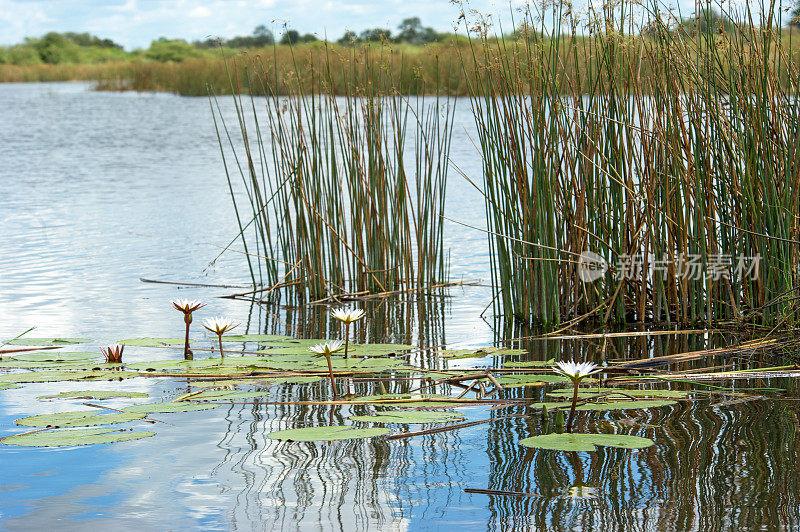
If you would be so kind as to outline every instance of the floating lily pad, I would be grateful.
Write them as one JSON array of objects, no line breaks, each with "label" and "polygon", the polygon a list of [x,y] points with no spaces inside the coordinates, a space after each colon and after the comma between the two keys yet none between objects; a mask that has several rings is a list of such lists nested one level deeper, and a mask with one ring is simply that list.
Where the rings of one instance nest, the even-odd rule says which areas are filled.
[{"label": "floating lily pad", "polygon": [[10,436],[0,439],[0,443],[7,445],[38,447],[61,447],[123,442],[154,436],[155,432],[145,431],[125,431],[101,428],[97,429],[51,430]]},{"label": "floating lily pad", "polygon": [[[599,411],[622,410],[653,408],[677,404],[676,401],[666,400],[625,400],[623,401],[614,401],[586,404],[576,407],[576,411]],[[545,407],[549,410],[556,408],[566,408],[570,406],[572,402],[566,401],[561,402],[530,403],[529,408],[538,409]]]},{"label": "floating lily pad", "polygon": [[503,367],[516,367],[520,368],[535,367],[550,367],[554,365],[554,358],[546,361],[507,361],[503,363]]},{"label": "floating lily pad", "polygon": [[219,386],[231,387],[239,385],[266,385],[266,380],[252,379],[222,379],[220,380],[194,381],[189,383],[190,386],[201,388],[208,387],[221,387]]},{"label": "floating lily pad", "polygon": [[[128,346],[150,347],[167,346],[179,346],[185,344],[185,338],[153,338],[145,337],[143,338],[139,338],[122,340],[116,343]],[[194,341],[190,340],[190,345]]]},{"label": "floating lily pad", "polygon": [[351,426],[327,426],[325,427],[313,427],[285,430],[274,432],[268,435],[268,438],[276,440],[293,441],[329,441],[350,439],[369,438],[384,435],[390,433],[389,429],[383,428],[355,428]]},{"label": "floating lily pad", "polygon": [[[364,357],[385,356],[394,353],[401,353],[411,349],[415,349],[415,346],[404,344],[350,344],[348,348],[348,354],[353,357]],[[315,339],[301,339],[281,343],[277,343],[275,347],[259,351],[259,352],[272,355],[295,354],[307,354],[309,348],[320,343],[324,343],[327,340]],[[344,352],[340,351],[336,356],[343,356]]]},{"label": "floating lily pad", "polygon": [[632,449],[645,448],[654,445],[653,441],[647,438],[627,435],[605,434],[574,434],[565,433],[561,434],[550,434],[526,438],[519,441],[521,445],[532,448],[566,451],[595,451],[597,446],[605,446]]},{"label": "floating lily pad", "polygon": [[101,356],[99,353],[83,352],[69,352],[50,351],[46,352],[41,352],[23,353],[15,355],[12,360],[16,361],[39,362],[71,362],[92,360],[97,359]]},{"label": "floating lily pad", "polygon": [[[618,388],[587,388],[579,390],[578,398],[592,397],[599,394],[610,393],[615,393],[610,398],[616,399],[623,396],[619,394],[624,394],[635,397],[673,398],[683,398],[687,396],[688,392],[672,390],[633,390]],[[554,390],[547,395],[558,397],[567,397],[571,398],[573,394],[573,390]]]},{"label": "floating lily pad", "polygon": [[499,348],[486,348],[487,354],[494,356],[518,356],[527,355],[529,352],[525,349]]},{"label": "floating lily pad", "polygon": [[244,334],[242,335],[226,335],[222,337],[222,341],[235,342],[282,342],[293,339],[289,336],[259,334]]},{"label": "floating lily pad", "polygon": [[461,350],[448,350],[440,351],[438,354],[441,358],[454,360],[459,359],[479,358],[483,357],[488,356],[487,351],[481,349],[477,350],[473,349],[465,349]]},{"label": "floating lily pad", "polygon": [[73,411],[52,414],[36,415],[15,420],[15,424],[22,426],[37,427],[58,427],[62,428],[71,427],[81,427],[102,425],[128,422],[143,418],[145,414],[129,412],[121,413],[102,414],[97,411]]},{"label": "floating lily pad", "polygon": [[206,403],[202,404],[187,402],[183,402],[171,403],[168,402],[164,403],[151,403],[135,405],[123,408],[125,412],[148,414],[157,413],[165,413],[182,412],[206,410],[217,408],[219,404],[210,404]]},{"label": "floating lily pad", "polygon": [[229,400],[262,397],[269,393],[265,391],[257,392],[252,392],[229,390],[208,390],[188,398],[193,401],[206,400]]},{"label": "floating lily pad", "polygon": [[396,410],[380,412],[374,415],[351,416],[350,419],[355,421],[393,424],[414,424],[443,423],[455,421],[459,421],[465,419],[464,415],[447,412],[417,411]]},{"label": "floating lily pad", "polygon": [[139,376],[139,373],[128,371],[41,371],[37,372],[16,373],[0,375],[0,383],[34,383],[84,380],[120,380]]},{"label": "floating lily pad", "polygon": [[[402,360],[390,358],[351,358],[347,359],[341,358],[332,359],[331,364],[334,370],[372,371],[377,372],[401,367],[408,366],[406,362]],[[327,368],[327,360],[323,357],[317,357],[314,363],[317,366]]]},{"label": "floating lily pad", "polygon": [[[382,394],[373,396],[359,397],[352,400],[359,402],[371,402],[383,406],[395,408],[408,408],[412,407],[417,408],[450,408],[462,406],[468,406],[468,403],[463,403],[448,401],[424,401],[423,399],[433,398],[440,399],[448,399],[448,396],[427,394]],[[419,400],[399,403],[380,402],[382,401],[398,399],[414,399]]]},{"label": "floating lily pad", "polygon": [[22,337],[22,338],[15,339],[5,342],[0,342],[6,345],[38,346],[50,346],[71,345],[91,342],[93,340],[80,338],[55,338],[57,337],[49,338]]},{"label": "floating lily pad", "polygon": [[6,383],[0,383],[0,391],[3,390],[20,388],[23,386],[17,385],[19,384]]},{"label": "floating lily pad", "polygon": [[38,399],[85,399],[102,400],[114,398],[144,398],[148,397],[148,394],[140,392],[108,391],[100,390],[102,391],[74,391],[62,392],[58,394],[39,396]]},{"label": "floating lily pad", "polygon": [[559,375],[551,374],[526,374],[524,375],[509,375],[501,377],[498,381],[505,387],[515,387],[539,385],[543,383],[561,383],[570,382],[568,378]]}]

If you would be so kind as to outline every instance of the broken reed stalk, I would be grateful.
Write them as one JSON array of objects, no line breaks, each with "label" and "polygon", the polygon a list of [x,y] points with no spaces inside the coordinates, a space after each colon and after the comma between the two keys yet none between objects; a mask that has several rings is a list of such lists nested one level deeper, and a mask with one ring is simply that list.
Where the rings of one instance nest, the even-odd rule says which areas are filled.
[{"label": "broken reed stalk", "polygon": [[[242,68],[233,62],[229,72],[235,123],[232,128],[213,94],[210,100],[242,242],[254,284],[276,286],[282,276],[292,293],[302,300],[320,300],[342,292],[405,294],[405,290],[441,284],[448,276],[447,258],[443,246],[443,214],[454,101],[446,97],[405,99],[402,95],[404,81],[381,67],[387,57],[367,53],[343,65],[335,60],[347,82],[344,92],[335,92],[328,48],[320,52],[321,68],[311,71],[309,80],[280,78],[267,60]],[[245,95],[236,83],[237,78],[245,81],[251,92]],[[298,271],[290,272],[285,263],[302,265]],[[302,283],[291,283],[303,274]],[[256,254],[269,258],[258,261]]]},{"label": "broken reed stalk", "polygon": [[[473,45],[463,64],[478,65],[471,77],[470,93],[483,163],[482,169],[496,314],[553,327],[563,320],[594,313],[594,320],[609,322],[715,323],[728,320],[794,324],[800,315],[796,292],[800,284],[800,173],[800,157],[796,140],[800,131],[800,63],[789,39],[774,26],[782,11],[774,0],[751,12],[749,4],[723,14],[730,21],[725,29],[710,32],[712,7],[708,3],[691,31],[656,1],[647,1],[638,15],[629,13],[633,2],[624,1],[613,8],[589,12],[589,37],[567,3],[555,3],[542,13],[524,12],[520,40],[510,41],[472,32]],[[611,266],[590,283],[581,281],[580,254],[590,250]]]}]

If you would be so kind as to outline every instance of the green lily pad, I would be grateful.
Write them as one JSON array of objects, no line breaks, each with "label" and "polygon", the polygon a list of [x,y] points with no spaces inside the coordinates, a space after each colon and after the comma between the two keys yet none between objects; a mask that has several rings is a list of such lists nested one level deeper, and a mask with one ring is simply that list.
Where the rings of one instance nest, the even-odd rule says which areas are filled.
[{"label": "green lily pad", "polygon": [[494,356],[520,356],[528,354],[528,350],[524,349],[500,348],[485,348],[487,354]]},{"label": "green lily pad", "polygon": [[[390,358],[352,358],[346,359],[339,357],[332,359],[331,364],[334,370],[372,371],[379,372],[400,367],[409,366],[406,362],[402,360]],[[323,357],[317,357],[314,363],[317,366],[327,368],[327,360]]]},{"label": "green lily pad", "polygon": [[143,398],[148,397],[148,394],[140,392],[108,391],[70,391],[52,395],[47,395],[39,396],[38,399],[85,399],[102,400],[114,398]]},{"label": "green lily pad", "polygon": [[534,448],[564,451],[595,451],[597,446],[605,446],[632,449],[645,448],[654,445],[653,441],[647,438],[627,435],[607,434],[588,434],[565,433],[561,434],[550,434],[526,438],[518,442],[523,446]]},{"label": "green lily pad", "polygon": [[22,338],[14,339],[6,342],[2,342],[3,344],[8,345],[35,346],[54,346],[78,344],[91,342],[93,340],[80,338],[58,338],[60,337],[46,338],[24,337]]},{"label": "green lily pad", "polygon": [[71,427],[82,427],[121,423],[137,420],[145,417],[144,414],[128,412],[122,413],[102,414],[97,411],[73,411],[52,414],[36,415],[15,420],[15,424],[22,426],[37,427],[58,427],[62,428]]},{"label": "green lily pad", "polygon": [[222,338],[223,341],[234,342],[283,342],[293,339],[289,336],[258,334],[244,334],[242,335],[224,335]]},{"label": "green lily pad", "polygon": [[252,386],[257,385],[266,385],[266,380],[254,379],[223,379],[219,380],[195,381],[189,383],[190,386],[199,388],[216,387],[231,387],[239,385],[248,385]]},{"label": "green lily pad", "polygon": [[37,372],[16,373],[0,375],[0,383],[33,383],[86,380],[120,380],[139,376],[139,372],[123,371],[41,371]]},{"label": "green lily pad", "polygon": [[542,383],[563,383],[570,382],[568,378],[559,375],[551,374],[526,374],[524,375],[509,375],[501,377],[498,382],[505,387],[516,387],[538,385]]},{"label": "green lily pad", "polygon": [[[353,401],[360,402],[371,402],[377,405],[394,408],[450,408],[464,406],[468,406],[468,403],[451,402],[441,401],[425,401],[422,399],[430,398],[445,399],[449,398],[448,396],[427,394],[379,394],[379,395],[360,397],[353,399]],[[419,399],[419,401],[414,401],[399,403],[382,403],[381,400],[395,400],[397,399]]]},{"label": "green lily pad", "polygon": [[554,358],[546,361],[507,361],[503,363],[503,367],[516,367],[520,368],[535,367],[550,367],[554,365]]},{"label": "green lily pad", "polygon": [[92,360],[97,359],[101,356],[99,353],[81,352],[68,352],[50,351],[48,352],[40,352],[24,353],[13,356],[13,361],[40,362],[71,362]]},{"label": "green lily pad", "polygon": [[[148,347],[169,346],[179,346],[185,344],[185,338],[153,338],[145,337],[143,338],[139,338],[122,340],[116,343],[123,345],[130,346]],[[190,345],[194,341],[190,340]]]},{"label": "green lily pad", "polygon": [[[624,396],[616,394],[621,392],[627,395],[635,397],[673,398],[683,398],[687,396],[688,392],[672,390],[633,390],[618,388],[581,388],[577,397],[581,398],[591,397],[599,394],[608,393],[616,393],[608,398],[612,399],[617,399]],[[571,390],[564,389],[562,390],[556,390],[547,393],[549,396],[560,397],[567,397],[571,398],[574,392]]]},{"label": "green lily pad", "polygon": [[355,428],[351,426],[327,426],[325,427],[311,427],[278,431],[269,434],[268,438],[276,440],[291,441],[302,441],[306,442],[315,441],[330,441],[350,439],[369,438],[384,435],[390,433],[389,429],[383,428]]},{"label": "green lily pad", "polygon": [[262,397],[269,393],[265,391],[257,392],[252,392],[229,390],[208,390],[188,398],[193,401],[206,400],[224,400],[245,399],[249,398]]},{"label": "green lily pad", "polygon": [[441,358],[455,360],[460,359],[481,358],[489,355],[485,350],[466,349],[461,350],[448,350],[440,351],[438,354]]},{"label": "green lily pad", "polygon": [[[415,349],[415,346],[404,344],[350,344],[348,347],[348,354],[353,357],[364,357],[385,356],[394,353],[401,353],[411,349]],[[327,340],[315,339],[301,339],[286,342],[276,343],[275,347],[259,351],[259,352],[272,355],[299,354],[307,354],[309,348],[320,343],[324,343]],[[344,352],[343,350],[336,355],[343,356]]]},{"label": "green lily pad", "polygon": [[0,391],[4,390],[11,389],[21,388],[23,386],[17,385],[19,384],[7,383],[0,383]]},{"label": "green lily pad", "polygon": [[206,410],[217,408],[219,404],[210,404],[206,403],[202,404],[187,402],[182,402],[172,403],[167,402],[163,403],[151,403],[135,405],[123,408],[125,412],[146,414],[159,413],[165,413],[182,412]]},{"label": "green lily pad", "polygon": [[[653,408],[677,404],[677,401],[665,400],[625,400],[623,401],[614,401],[586,404],[576,407],[576,411],[600,411],[623,410]],[[568,401],[554,402],[532,403],[528,405],[531,408],[539,410],[544,406],[549,410],[556,408],[568,408],[572,403]]]},{"label": "green lily pad", "polygon": [[464,416],[456,413],[444,412],[395,410],[381,412],[374,415],[351,416],[350,419],[355,421],[368,422],[391,424],[414,424],[443,423],[464,420]]},{"label": "green lily pad", "polygon": [[0,439],[0,443],[7,445],[38,447],[65,447],[129,441],[154,436],[155,432],[145,431],[138,431],[134,432],[102,428],[96,429],[50,430],[26,434],[13,435]]}]

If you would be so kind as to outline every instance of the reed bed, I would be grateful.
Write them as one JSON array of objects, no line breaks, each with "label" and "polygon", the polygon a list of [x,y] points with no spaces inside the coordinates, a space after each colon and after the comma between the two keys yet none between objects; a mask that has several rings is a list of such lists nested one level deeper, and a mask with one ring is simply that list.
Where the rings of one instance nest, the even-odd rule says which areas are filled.
[{"label": "reed bed", "polygon": [[[478,64],[469,86],[484,164],[483,179],[492,256],[496,314],[550,327],[568,318],[620,323],[649,321],[686,323],[743,320],[785,325],[797,321],[800,171],[797,148],[800,70],[791,42],[781,39],[770,16],[777,6],[765,9],[762,18],[745,11],[735,32],[710,34],[675,30],[677,22],[652,4],[636,27],[625,4],[590,19],[591,39],[577,36],[578,23],[564,6],[556,6],[546,15],[525,13],[525,25],[550,38],[530,38],[522,48],[498,41],[493,46],[479,30],[467,64]],[[590,250],[611,266],[594,282],[581,281],[581,254]],[[647,27],[647,38],[630,36]],[[757,276],[750,270],[759,256]]]},{"label": "reed bed", "polygon": [[[231,81],[237,128],[231,129],[216,97],[211,99],[231,191],[240,224],[241,241],[248,257],[253,283],[272,293],[274,287],[285,286],[301,300],[327,300],[338,295],[397,292],[400,296],[448,281],[448,263],[443,243],[442,224],[454,103],[445,97],[408,99],[393,89],[400,83],[375,60],[351,55],[344,94],[337,96],[329,69],[315,71],[311,83],[322,91],[308,91],[302,79],[283,80],[269,65],[232,65]],[[250,91],[244,94],[235,82],[243,76]],[[241,186],[243,194],[234,193]]]}]

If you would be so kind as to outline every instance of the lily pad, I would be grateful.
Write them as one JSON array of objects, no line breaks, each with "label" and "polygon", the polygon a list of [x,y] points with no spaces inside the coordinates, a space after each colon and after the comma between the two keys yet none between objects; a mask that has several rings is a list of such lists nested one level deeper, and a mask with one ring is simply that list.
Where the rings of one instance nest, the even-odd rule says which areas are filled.
[{"label": "lily pad", "polygon": [[[470,405],[466,403],[440,401],[423,401],[427,398],[448,399],[448,396],[427,394],[381,394],[379,395],[360,397],[353,399],[353,401],[360,402],[371,402],[377,405],[395,408],[450,408]],[[380,402],[386,400],[395,400],[397,399],[417,399],[420,401],[411,401],[398,403]]]},{"label": "lily pad", "polygon": [[7,383],[0,383],[0,391],[4,390],[11,389],[21,388],[23,386],[17,385],[19,384]]},{"label": "lily pad", "polygon": [[[390,358],[351,358],[347,359],[341,358],[336,358],[331,360],[331,364],[334,370],[372,371],[377,372],[402,367],[409,366],[406,362],[402,360]],[[327,360],[323,357],[317,357],[314,363],[317,366],[327,368]]]},{"label": "lily pad", "polygon": [[368,422],[391,424],[414,424],[443,423],[455,421],[459,421],[465,419],[464,415],[448,412],[395,410],[382,412],[373,415],[351,416],[350,419],[355,421]]},{"label": "lily pad", "polygon": [[[653,408],[677,404],[676,401],[666,400],[625,400],[623,401],[615,401],[586,404],[576,407],[576,411],[600,411],[623,410]],[[548,410],[556,408],[568,408],[572,403],[568,401],[556,402],[532,403],[528,407],[535,409],[540,409],[545,406]]]},{"label": "lily pad", "polygon": [[276,440],[291,441],[302,441],[306,442],[315,441],[330,441],[351,439],[368,438],[384,435],[390,433],[389,429],[383,428],[355,428],[351,426],[326,426],[324,427],[311,427],[278,431],[269,434],[268,438]]},{"label": "lily pad", "polygon": [[489,355],[485,350],[465,349],[462,350],[448,350],[440,351],[438,354],[441,358],[453,360],[460,359],[479,358],[484,357]]},{"label": "lily pad", "polygon": [[208,390],[193,396],[189,399],[193,401],[198,400],[222,400],[245,399],[249,398],[262,397],[269,393],[265,391],[257,392],[251,392],[231,390]]},{"label": "lily pad", "polygon": [[[672,390],[641,390],[639,389],[633,390],[618,388],[584,388],[579,390],[578,398],[582,398],[591,397],[599,394],[610,393],[616,394],[608,397],[618,400],[624,394],[635,397],[673,398],[683,398],[687,396],[688,392]],[[556,390],[548,392],[548,396],[572,398],[573,390]]]},{"label": "lily pad", "polygon": [[114,398],[143,398],[148,397],[148,394],[140,392],[108,391],[70,391],[52,395],[39,396],[38,399],[85,399],[102,400]]},{"label": "lily pad", "polygon": [[570,382],[568,378],[559,375],[551,374],[526,374],[524,375],[509,375],[501,377],[498,381],[505,387],[515,387],[541,385],[543,383],[561,383]]},{"label": "lily pad", "polygon": [[91,339],[59,337],[47,338],[24,337],[0,343],[7,345],[38,346],[50,346],[71,345],[75,344],[88,343],[92,341]]},{"label": "lily pad", "polygon": [[[411,349],[415,349],[415,346],[404,344],[350,344],[348,348],[348,354],[352,357],[365,357],[384,356],[394,353],[400,353]],[[278,343],[275,347],[259,351],[259,352],[272,355],[293,354],[307,354],[310,347],[326,341],[319,339],[301,339]],[[343,356],[343,350],[337,356]]]},{"label": "lily pad", "polygon": [[7,445],[38,447],[65,447],[129,441],[154,436],[155,432],[145,431],[136,431],[134,432],[102,428],[98,429],[52,430],[10,436],[0,439],[0,443]]},{"label": "lily pad", "polygon": [[222,341],[235,342],[282,342],[293,339],[289,336],[259,334],[244,334],[242,335],[226,335],[222,337]]},{"label": "lily pad", "polygon": [[123,409],[124,411],[132,413],[150,414],[155,413],[165,413],[182,412],[208,410],[219,407],[219,404],[210,404],[206,403],[202,404],[187,402],[183,402],[171,403],[167,402],[165,403],[149,403],[130,406]]},{"label": "lily pad", "polygon": [[37,372],[16,373],[0,375],[0,383],[33,383],[86,380],[120,380],[139,376],[139,372],[123,371],[41,371]]},{"label": "lily pad", "polygon": [[539,367],[550,367],[554,365],[554,358],[546,361],[507,361],[503,363],[503,367],[516,367],[520,368]]},{"label": "lily pad", "polygon": [[99,353],[83,352],[68,352],[51,351],[47,352],[40,352],[24,353],[13,356],[12,360],[16,361],[39,362],[71,362],[92,360],[97,359],[101,356]]},{"label": "lily pad", "polygon": [[607,434],[588,434],[565,433],[561,434],[550,434],[526,438],[518,442],[523,446],[534,448],[564,451],[595,451],[598,446],[605,446],[632,449],[645,448],[654,445],[653,441],[647,438],[627,435]]},{"label": "lily pad", "polygon": [[[128,346],[150,347],[167,346],[177,346],[185,344],[185,338],[153,338],[145,337],[143,338],[128,339],[119,341],[116,343]],[[190,340],[190,345],[194,341]]]},{"label": "lily pad", "polygon": [[145,417],[145,414],[129,412],[122,413],[102,414],[97,411],[73,411],[52,414],[36,415],[15,420],[15,424],[22,426],[37,427],[54,427],[58,428],[94,426],[119,423],[123,423],[140,419]]}]

